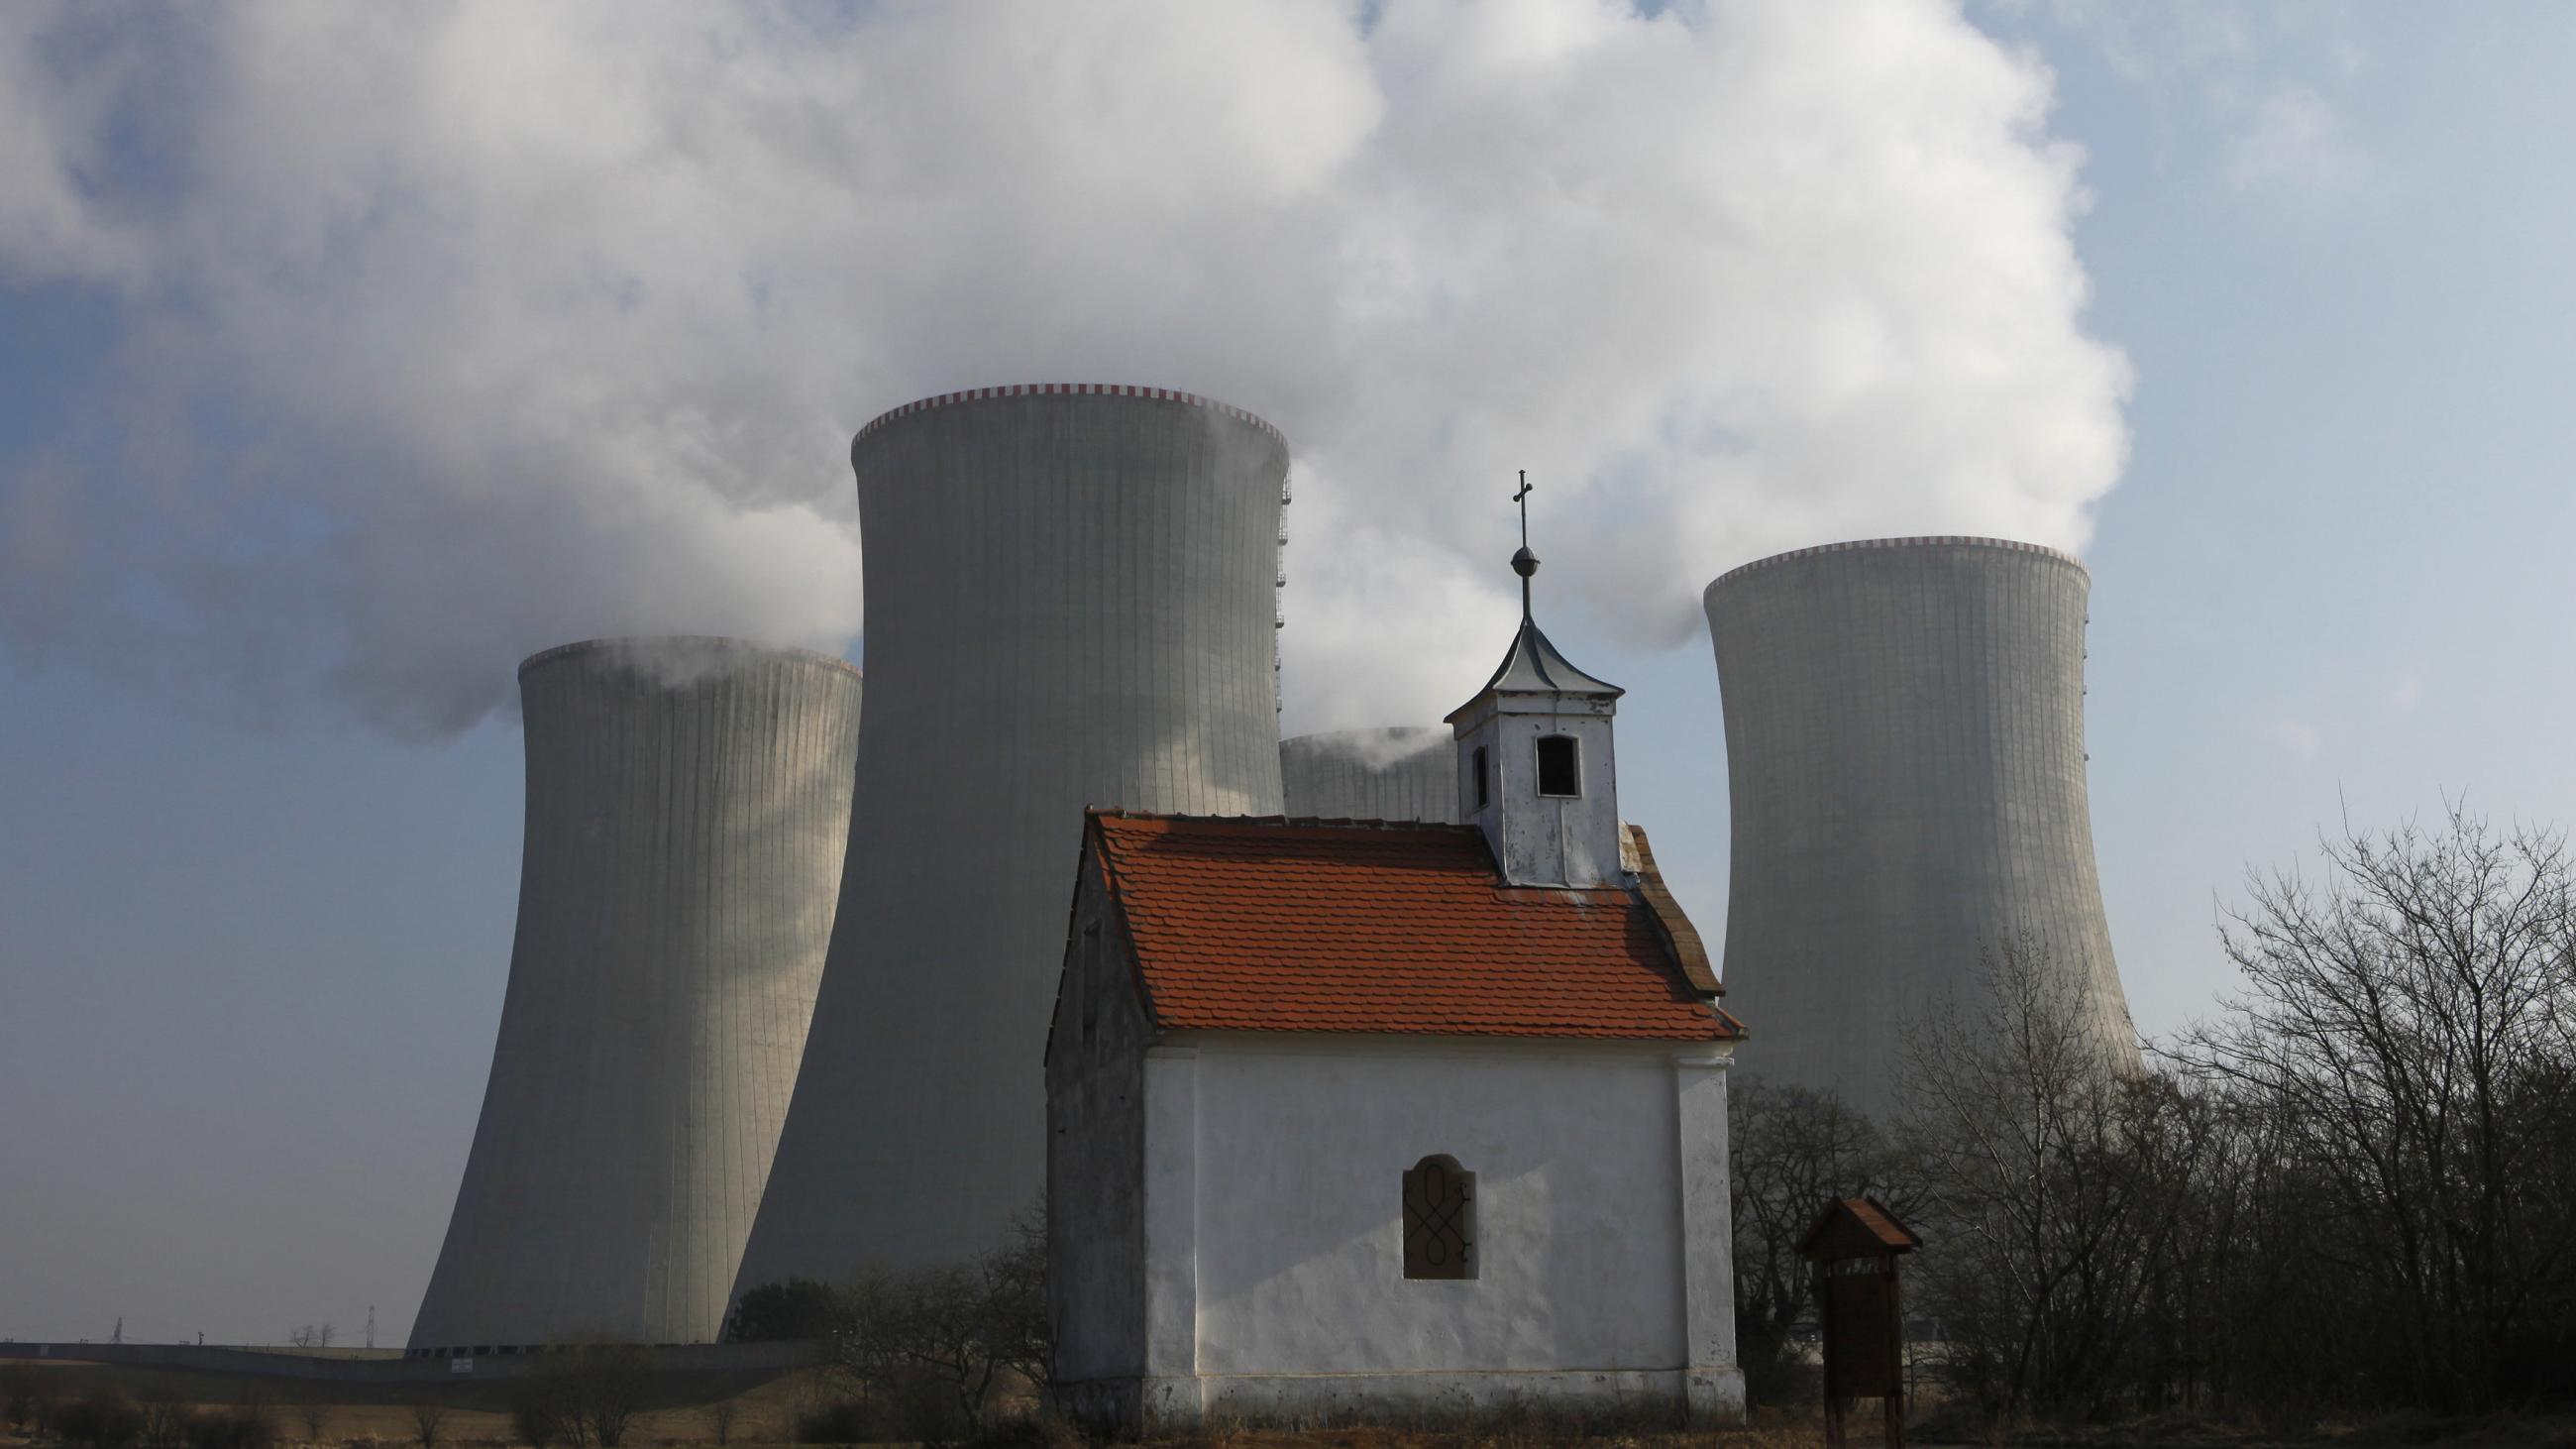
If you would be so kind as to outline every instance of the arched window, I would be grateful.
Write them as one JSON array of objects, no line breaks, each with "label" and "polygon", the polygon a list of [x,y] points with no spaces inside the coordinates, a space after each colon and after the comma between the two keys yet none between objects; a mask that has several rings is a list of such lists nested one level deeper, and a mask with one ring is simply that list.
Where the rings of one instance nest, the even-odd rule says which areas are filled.
[{"label": "arched window", "polygon": [[1574,737],[1563,735],[1545,735],[1537,739],[1537,763],[1538,793],[1543,796],[1576,797],[1581,795],[1581,775],[1578,743]]},{"label": "arched window", "polygon": [[1442,1154],[1424,1157],[1402,1178],[1404,1277],[1408,1279],[1471,1279],[1476,1277],[1474,1174],[1462,1170],[1455,1159]]}]

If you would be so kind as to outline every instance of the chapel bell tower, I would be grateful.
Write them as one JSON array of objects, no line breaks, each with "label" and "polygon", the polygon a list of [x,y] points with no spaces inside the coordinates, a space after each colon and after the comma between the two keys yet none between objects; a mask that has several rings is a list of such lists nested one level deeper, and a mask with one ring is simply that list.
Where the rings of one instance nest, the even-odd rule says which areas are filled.
[{"label": "chapel bell tower", "polygon": [[1511,561],[1522,581],[1523,613],[1517,634],[1497,670],[1473,698],[1446,717],[1456,739],[1461,820],[1479,826],[1510,885],[1584,887],[1624,886],[1612,730],[1619,689],[1572,666],[1536,626],[1531,610],[1531,580],[1540,562],[1526,544],[1526,481],[1522,486],[1523,543]]}]

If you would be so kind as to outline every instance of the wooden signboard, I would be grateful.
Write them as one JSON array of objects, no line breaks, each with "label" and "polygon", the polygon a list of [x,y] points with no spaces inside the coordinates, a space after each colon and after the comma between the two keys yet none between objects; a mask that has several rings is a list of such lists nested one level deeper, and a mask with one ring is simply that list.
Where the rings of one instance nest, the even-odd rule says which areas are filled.
[{"label": "wooden signboard", "polygon": [[1859,1260],[1833,1265],[1846,1271],[1829,1271],[1823,1282],[1823,1305],[1826,1385],[1836,1398],[1884,1397],[1902,1392],[1902,1344],[1897,1285],[1891,1259]]},{"label": "wooden signboard", "polygon": [[1903,1441],[1902,1320],[1896,1258],[1919,1247],[1919,1240],[1882,1205],[1868,1198],[1851,1198],[1831,1205],[1799,1244],[1802,1255],[1817,1264],[1823,1344],[1827,1443],[1835,1449],[1845,1446],[1844,1408],[1851,1400],[1874,1397],[1882,1400],[1885,1444],[1900,1449]]}]

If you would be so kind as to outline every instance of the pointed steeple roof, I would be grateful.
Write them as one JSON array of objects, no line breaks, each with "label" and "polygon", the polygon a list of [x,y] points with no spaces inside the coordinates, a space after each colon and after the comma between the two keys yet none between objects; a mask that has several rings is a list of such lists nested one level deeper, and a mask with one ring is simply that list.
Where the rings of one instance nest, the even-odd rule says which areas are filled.
[{"label": "pointed steeple roof", "polygon": [[[1526,614],[1507,652],[1489,680],[1477,692],[1478,697],[1490,692],[1539,693],[1614,698],[1622,696],[1625,690],[1590,675],[1569,662]],[[1466,711],[1464,706],[1450,717]]]},{"label": "pointed steeple roof", "polygon": [[1491,693],[1537,693],[1615,699],[1625,694],[1622,688],[1601,680],[1572,665],[1536,625],[1532,611],[1530,581],[1540,563],[1525,544],[1515,554],[1511,565],[1522,580],[1524,610],[1519,629],[1496,671],[1468,702],[1446,717],[1453,724],[1479,701]]}]

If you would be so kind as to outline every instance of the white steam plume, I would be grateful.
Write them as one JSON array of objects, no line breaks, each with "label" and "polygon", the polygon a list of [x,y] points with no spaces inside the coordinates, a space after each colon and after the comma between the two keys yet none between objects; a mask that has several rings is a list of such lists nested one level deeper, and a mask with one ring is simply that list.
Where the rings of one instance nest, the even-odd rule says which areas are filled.
[{"label": "white steam plume", "polygon": [[1508,479],[1521,467],[1541,482],[1548,586],[1651,643],[1690,638],[1702,583],[1757,554],[1853,535],[1978,531],[2078,548],[2124,457],[2124,360],[2080,330],[2087,283],[2069,239],[2079,156],[2046,134],[2049,77],[1935,0],[1769,0],[1658,13],[1563,0],[988,5],[242,5],[184,12],[22,0],[0,12],[0,286],[85,289],[112,304],[116,388],[0,460],[0,635],[21,651],[120,661],[229,693],[321,694],[398,733],[450,732],[502,705],[520,654],[600,634],[728,633],[837,650],[862,626],[847,434],[881,408],[953,387],[1035,380],[1146,381],[1224,397],[1278,422],[1298,452],[1287,647],[1292,730],[1438,716],[1490,665],[1510,603]]}]

